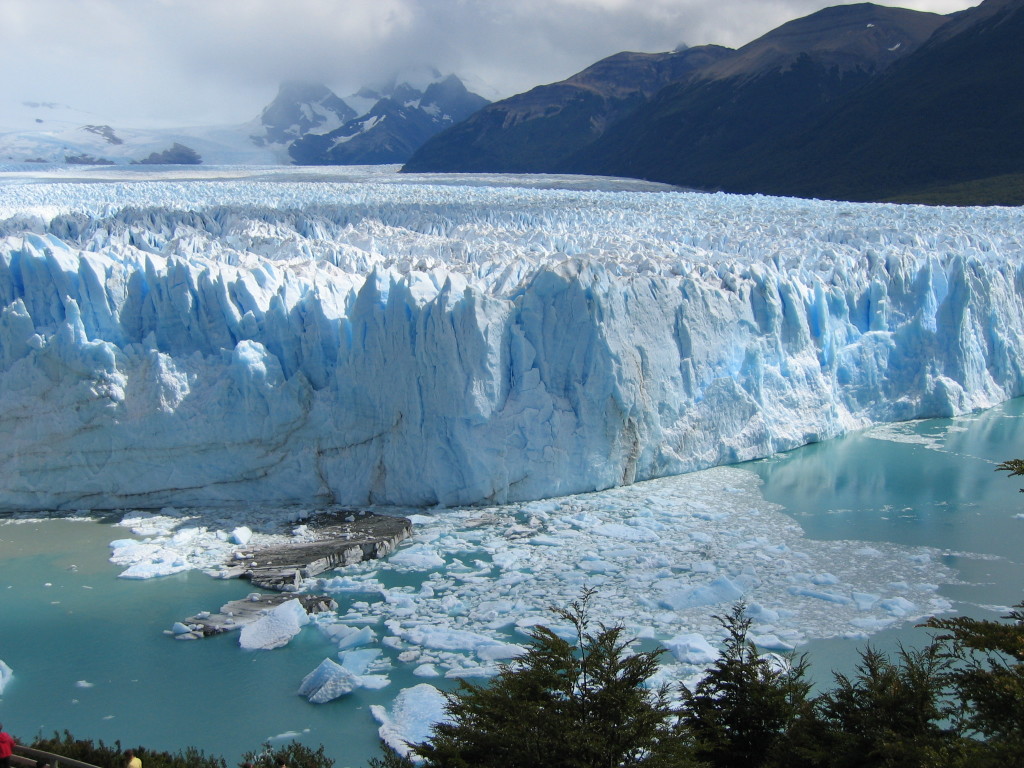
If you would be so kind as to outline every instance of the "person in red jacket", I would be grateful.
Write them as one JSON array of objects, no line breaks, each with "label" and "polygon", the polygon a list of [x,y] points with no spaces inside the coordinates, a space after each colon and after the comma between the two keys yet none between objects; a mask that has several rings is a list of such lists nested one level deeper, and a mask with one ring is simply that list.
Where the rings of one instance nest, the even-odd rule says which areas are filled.
[{"label": "person in red jacket", "polygon": [[3,731],[3,727],[0,723],[0,768],[10,768],[12,751],[15,743],[13,737],[9,734]]}]

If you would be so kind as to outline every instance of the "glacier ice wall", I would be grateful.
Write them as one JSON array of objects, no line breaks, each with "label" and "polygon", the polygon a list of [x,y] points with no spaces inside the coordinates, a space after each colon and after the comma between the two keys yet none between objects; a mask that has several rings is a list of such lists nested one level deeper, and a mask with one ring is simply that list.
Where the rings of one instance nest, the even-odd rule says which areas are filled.
[{"label": "glacier ice wall", "polygon": [[1024,216],[1019,209],[942,209],[695,194],[534,188],[373,177],[361,182],[167,179],[116,184],[8,183],[0,188],[0,510],[267,503],[446,505],[523,500],[604,488],[770,454],[875,423],[960,413],[1024,394]]}]

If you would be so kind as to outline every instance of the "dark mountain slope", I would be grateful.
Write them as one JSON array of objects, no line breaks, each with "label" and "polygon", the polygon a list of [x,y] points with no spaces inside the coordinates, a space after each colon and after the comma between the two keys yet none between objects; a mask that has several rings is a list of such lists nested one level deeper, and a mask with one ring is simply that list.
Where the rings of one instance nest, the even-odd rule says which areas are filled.
[{"label": "dark mountain slope", "polygon": [[914,191],[1024,172],[1024,140],[1020,137],[1024,119],[1024,0],[990,0],[960,16],[919,50],[855,93],[803,130],[765,146],[761,154],[747,156],[745,169],[733,168],[719,177],[717,186],[743,191],[861,200],[870,200],[910,194]]},{"label": "dark mountain slope", "polygon": [[737,55],[706,68],[689,81],[668,86],[588,148],[576,153],[556,170],[641,177],[701,188],[726,187],[746,166],[751,156],[760,157],[760,148],[800,130],[834,104],[867,83],[875,75],[919,47],[947,19],[937,15],[864,3],[830,8],[786,24],[738,50]]},{"label": "dark mountain slope", "polygon": [[427,142],[405,165],[406,171],[471,171],[516,172],[549,171],[567,156],[597,139],[609,125],[626,115],[663,87],[734,53],[729,49],[713,46],[702,46],[665,54],[621,53],[605,59],[564,81],[534,88],[530,91],[493,104]]}]

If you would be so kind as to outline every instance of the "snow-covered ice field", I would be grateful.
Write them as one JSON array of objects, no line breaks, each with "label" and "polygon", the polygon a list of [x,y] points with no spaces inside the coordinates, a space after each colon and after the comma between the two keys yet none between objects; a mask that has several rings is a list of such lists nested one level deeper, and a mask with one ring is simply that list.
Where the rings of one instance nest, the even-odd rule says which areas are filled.
[{"label": "snow-covered ice field", "polygon": [[959,413],[992,405],[1024,392],[1024,318],[1021,209],[955,209],[851,204],[674,192],[640,182],[574,177],[402,176],[389,169],[256,169],[32,171],[21,168],[0,174],[0,388],[3,398],[0,509],[280,503],[446,505],[523,501],[601,489],[766,455],[877,423]]}]

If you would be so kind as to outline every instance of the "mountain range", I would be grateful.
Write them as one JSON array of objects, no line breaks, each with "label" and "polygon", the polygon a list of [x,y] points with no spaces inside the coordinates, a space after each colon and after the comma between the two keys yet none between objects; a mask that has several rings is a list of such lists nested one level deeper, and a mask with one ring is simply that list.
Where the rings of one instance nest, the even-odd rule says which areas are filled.
[{"label": "mountain range", "polygon": [[920,196],[930,200],[966,182],[980,186],[967,195],[985,202],[1019,202],[1005,191],[1024,170],[1024,143],[1018,139],[1024,108],[1024,0],[987,0],[973,9],[946,16],[862,3],[835,7],[789,22],[737,50],[707,46],[666,54],[619,54],[567,80],[495,103],[424,144],[404,167],[409,171],[527,171],[583,173],[636,177],[701,189],[864,200]]},{"label": "mountain range", "polygon": [[419,88],[406,81],[393,81],[380,88],[364,88],[348,99],[341,99],[323,85],[295,82],[283,83],[275,100],[261,113],[260,130],[252,137],[257,146],[276,145],[286,153],[291,162],[301,165],[335,165],[403,163],[429,138],[448,127],[463,120],[489,103],[486,99],[468,91],[460,79],[454,75],[443,77],[434,71],[431,81]]},{"label": "mountain range", "polygon": [[241,125],[166,129],[137,129],[108,123],[95,115],[60,104],[31,102],[6,107],[0,121],[0,162],[19,163],[27,162],[96,165],[135,163],[247,165],[305,164],[398,164],[404,162],[428,138],[485,106],[489,101],[468,91],[458,77],[431,71],[407,73],[408,79],[393,78],[383,86],[363,88],[351,96],[340,98],[322,83],[284,81],[275,97],[257,118]]},{"label": "mountain range", "polygon": [[1018,137],[1024,111],[1024,0],[984,0],[979,6],[946,16],[866,3],[837,6],[788,22],[736,50],[710,44],[661,53],[624,52],[605,58],[569,78],[491,104],[468,90],[459,78],[428,70],[341,98],[321,83],[286,82],[258,118],[238,126],[147,131],[112,126],[87,114],[46,103],[22,104],[22,126],[0,130],[0,161],[87,164],[125,163],[290,164],[401,164],[410,172],[551,172],[633,177],[695,189],[839,199],[1024,204],[1024,143]]}]

